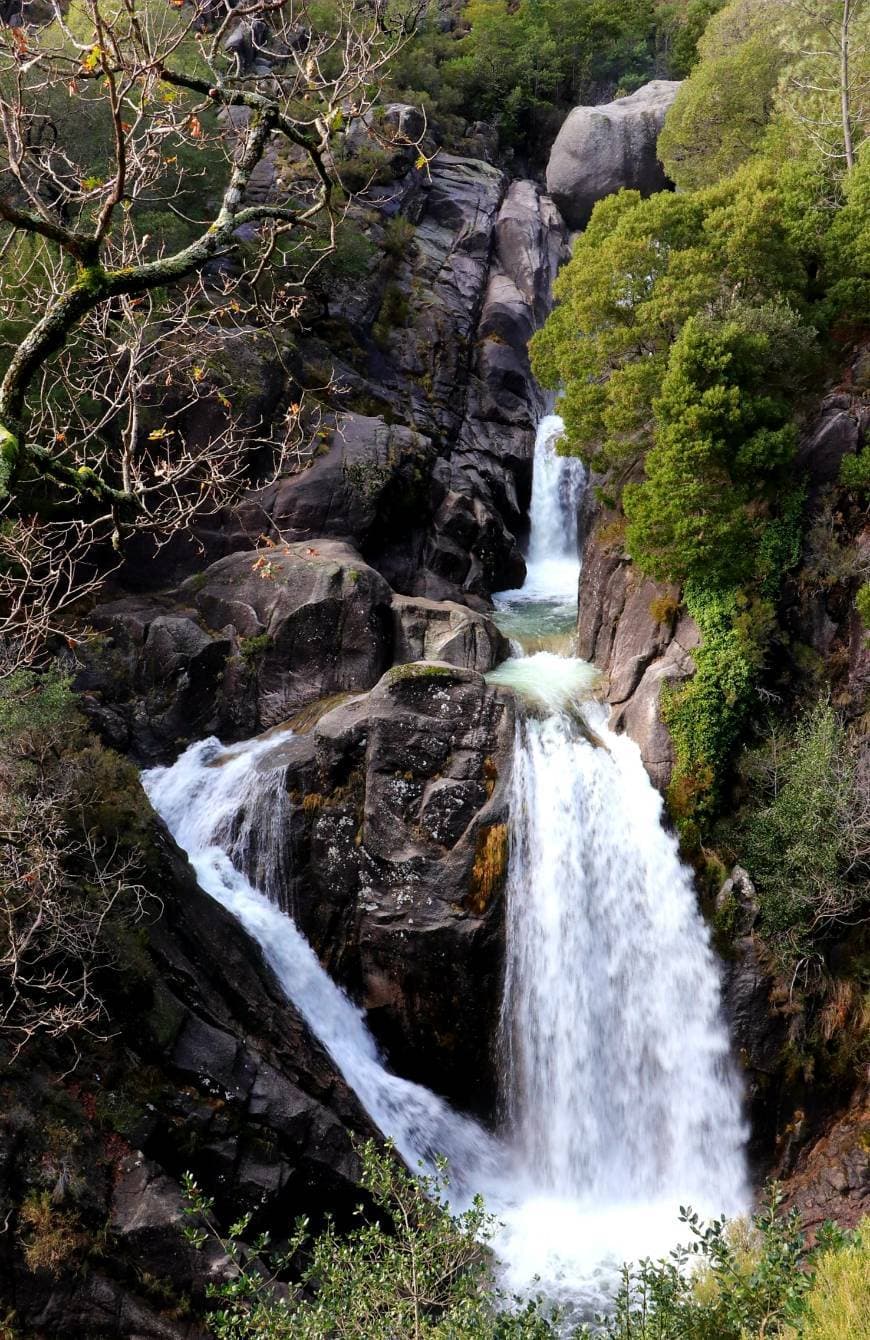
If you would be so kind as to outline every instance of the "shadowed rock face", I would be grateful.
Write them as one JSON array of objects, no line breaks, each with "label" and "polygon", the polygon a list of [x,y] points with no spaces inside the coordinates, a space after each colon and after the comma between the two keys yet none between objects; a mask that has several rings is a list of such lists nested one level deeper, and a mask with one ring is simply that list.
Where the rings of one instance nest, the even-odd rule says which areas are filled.
[{"label": "shadowed rock face", "polygon": [[[586,535],[580,589],[578,629],[578,655],[599,667],[606,674],[604,697],[614,710],[610,722],[615,729],[624,730],[639,745],[646,768],[656,786],[664,790],[670,781],[674,763],[672,742],[660,714],[661,693],[666,683],[676,687],[694,674],[692,652],[701,638],[694,622],[686,613],[678,616],[679,588],[666,588],[640,575],[628,559],[600,542],[601,523],[593,523]],[[653,603],[668,596],[675,612],[662,621]]]},{"label": "shadowed rock face", "polygon": [[520,585],[525,571],[519,540],[526,522],[535,431],[545,401],[532,376],[527,353],[528,338],[549,310],[551,285],[566,245],[565,229],[557,210],[532,181],[508,183],[501,172],[486,162],[442,153],[433,160],[428,179],[411,170],[388,194],[409,228],[399,254],[384,255],[354,291],[330,301],[329,320],[342,328],[354,354],[327,351],[337,382],[347,388],[346,404],[334,418],[320,453],[305,469],[265,489],[220,522],[207,540],[210,555],[241,549],[260,533],[291,541],[328,536],[347,540],[402,594],[457,600],[485,609],[491,590]]},{"label": "shadowed rock face", "polygon": [[[447,1095],[458,1107],[491,1113],[495,1097],[494,1040],[500,1000],[503,927],[503,885],[507,870],[507,800],[515,722],[513,698],[507,691],[488,686],[480,674],[441,663],[416,663],[391,669],[367,695],[355,696],[325,712],[307,732],[265,756],[261,766],[285,767],[285,852],[276,853],[280,869],[288,872],[282,892],[292,914],[328,969],[366,1009],[369,1023],[396,1071]],[[260,857],[250,852],[252,869]]]},{"label": "shadowed rock face", "polygon": [[[184,1241],[181,1177],[188,1169],[215,1202],[219,1220],[228,1224],[246,1210],[280,1242],[300,1213],[319,1217],[328,1205],[347,1223],[360,1197],[354,1141],[376,1135],[359,1103],[277,984],[257,949],[232,916],[198,888],[190,865],[156,819],[148,849],[147,884],[162,898],[163,916],[142,929],[139,952],[125,972],[104,983],[112,1025],[104,1043],[85,1039],[77,1065],[67,1051],[53,1065],[49,1047],[4,1072],[0,1140],[0,1212],[13,1229],[0,1237],[0,1296],[29,1334],[84,1340],[135,1336],[147,1340],[203,1340],[207,1332],[184,1311],[175,1312],[166,1289],[193,1300],[193,1317],[202,1317],[207,1282],[227,1277],[227,1262],[220,1250],[195,1251]],[[69,1266],[56,1274],[26,1270],[20,1242],[28,1236],[13,1209],[31,1188],[47,1185],[54,1215],[71,1214],[83,1244]]]},{"label": "shadowed rock face", "polygon": [[644,196],[667,188],[668,182],[657,156],[657,142],[667,112],[674,101],[680,86],[678,81],[654,80],[630,96],[599,106],[574,108],[562,125],[552,149],[547,169],[547,189],[569,225],[574,229],[584,228],[597,201],[622,189],[638,190]]}]

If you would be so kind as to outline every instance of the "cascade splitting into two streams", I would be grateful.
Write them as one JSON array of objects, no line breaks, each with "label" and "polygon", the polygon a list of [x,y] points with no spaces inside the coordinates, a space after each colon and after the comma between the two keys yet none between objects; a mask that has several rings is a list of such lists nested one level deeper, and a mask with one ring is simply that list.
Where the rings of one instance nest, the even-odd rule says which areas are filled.
[{"label": "cascade splitting into two streams", "polygon": [[[424,1088],[388,1072],[359,1010],[324,972],[312,950],[276,901],[282,875],[264,853],[263,834],[281,830],[283,798],[280,766],[270,770],[267,757],[283,737],[275,734],[225,750],[214,738],[194,745],[170,768],[155,768],[143,776],[151,800],[191,859],[203,887],[233,913],[259,944],[282,985],[375,1121],[413,1167],[446,1156],[458,1201],[479,1190],[502,1225],[494,1242],[507,1290],[540,1292],[584,1317],[606,1303],[622,1260],[665,1253],[679,1236],[678,1205],[726,1214],[742,1210],[746,1194],[740,1095],[720,1014],[718,971],[690,878],[662,821],[662,804],[631,741],[608,730],[605,710],[591,699],[597,672],[581,660],[544,651],[506,661],[489,679],[512,687],[529,706],[518,723],[512,785],[506,964],[501,1034],[504,1129],[494,1136]],[[552,415],[541,422],[536,449],[527,582],[495,599],[506,632],[552,636],[574,626],[579,572],[577,517],[584,479],[582,467],[555,454],[562,421]]]}]

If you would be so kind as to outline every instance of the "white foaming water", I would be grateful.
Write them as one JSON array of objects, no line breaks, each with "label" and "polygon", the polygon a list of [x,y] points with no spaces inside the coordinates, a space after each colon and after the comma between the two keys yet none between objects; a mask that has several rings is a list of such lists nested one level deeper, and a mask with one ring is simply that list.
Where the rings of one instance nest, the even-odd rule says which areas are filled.
[{"label": "white foaming water", "polygon": [[528,1190],[523,1198],[500,1214],[506,1226],[497,1244],[511,1290],[534,1291],[536,1275],[543,1293],[586,1316],[610,1298],[622,1260],[665,1253],[678,1237],[678,1206],[690,1203],[703,1212],[736,1212],[744,1207],[745,1177],[740,1099],[719,1006],[719,978],[706,929],[699,915],[690,874],[680,861],[675,841],[662,826],[662,800],[649,781],[636,745],[607,729],[604,709],[588,703],[583,710],[587,728],[601,744],[590,743],[565,711],[518,726],[511,807],[513,840],[508,885],[507,971],[503,1007],[504,1093],[509,1135]]},{"label": "white foaming water", "polygon": [[[269,854],[284,804],[280,744],[291,732],[272,734],[226,750],[215,737],[194,744],[170,767],[158,767],[144,773],[142,780],[150,800],[190,859],[202,888],[233,914],[258,944],[284,991],[328,1052],[376,1124],[389,1136],[412,1169],[422,1163],[431,1170],[438,1155],[448,1159],[454,1192],[459,1199],[492,1185],[498,1158],[496,1143],[479,1125],[454,1112],[435,1094],[386,1070],[361,1012],[329,977],[293,921],[251,883],[240,867],[254,852],[251,834],[259,828],[266,838],[256,857],[267,888],[279,873],[270,865]],[[275,754],[277,766],[269,767],[269,754]]]},{"label": "white foaming water", "polygon": [[[512,784],[506,973],[502,1013],[503,1105],[520,1178],[499,1214],[505,1225],[496,1245],[509,1291],[542,1292],[579,1318],[588,1318],[612,1298],[622,1261],[665,1254],[678,1240],[680,1203],[708,1213],[737,1212],[746,1204],[746,1179],[740,1093],[720,1012],[719,975],[688,870],[680,863],[676,841],[663,827],[662,805],[633,742],[608,730],[605,709],[589,701],[599,672],[580,660],[543,653],[506,662],[487,678],[514,688],[536,711],[518,725]],[[549,628],[554,617],[575,619],[580,567],[576,517],[586,477],[581,466],[554,453],[563,422],[553,415],[541,422],[536,445],[527,582],[520,591],[500,593],[495,605],[516,623],[526,600]]]},{"label": "white foaming water", "polygon": [[521,588],[499,592],[494,598],[497,608],[506,608],[540,601],[576,607],[580,565],[578,539],[578,514],[586,479],[584,467],[578,459],[558,456],[556,446],[564,431],[564,421],[553,413],[541,419],[536,436],[526,580]]},{"label": "white foaming water", "polygon": [[511,688],[529,703],[550,713],[558,713],[569,709],[588,697],[601,678],[600,673],[594,666],[579,659],[557,655],[551,652],[538,652],[533,655],[511,658],[486,675],[487,681]]}]

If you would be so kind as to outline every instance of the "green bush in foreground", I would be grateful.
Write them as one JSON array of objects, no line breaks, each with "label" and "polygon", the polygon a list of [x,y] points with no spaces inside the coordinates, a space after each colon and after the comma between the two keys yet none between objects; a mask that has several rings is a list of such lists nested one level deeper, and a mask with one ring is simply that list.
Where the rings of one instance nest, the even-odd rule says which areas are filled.
[{"label": "green bush in foreground", "polygon": [[[411,1176],[393,1155],[368,1142],[362,1149],[362,1183],[379,1217],[342,1236],[332,1225],[311,1239],[305,1220],[297,1223],[289,1243],[280,1255],[270,1255],[267,1236],[242,1244],[251,1216],[242,1217],[224,1237],[213,1224],[211,1203],[187,1177],[187,1237],[196,1247],[216,1238],[236,1268],[232,1280],[209,1288],[216,1309],[208,1319],[217,1340],[550,1340],[598,1336],[600,1340],[763,1340],[843,1340],[866,1332],[831,1329],[843,1318],[866,1319],[868,1304],[864,1289],[870,1264],[870,1240],[866,1232],[846,1233],[825,1224],[814,1249],[806,1250],[796,1212],[783,1216],[775,1187],[764,1209],[750,1220],[702,1222],[689,1208],[680,1213],[693,1241],[664,1260],[626,1268],[610,1314],[568,1331],[543,1313],[539,1303],[504,1298],[494,1280],[488,1242],[496,1225],[477,1197],[469,1210],[454,1216],[444,1204],[442,1178]],[[277,1282],[302,1259],[305,1263],[294,1286]]]},{"label": "green bush in foreground", "polygon": [[[410,1175],[394,1157],[369,1143],[362,1148],[362,1184],[380,1216],[343,1236],[331,1225],[311,1240],[306,1220],[298,1220],[288,1246],[278,1255],[270,1254],[267,1235],[261,1235],[248,1248],[239,1241],[249,1227],[250,1215],[233,1224],[226,1239],[217,1232],[211,1218],[212,1204],[188,1177],[185,1184],[190,1222],[185,1236],[199,1247],[211,1236],[219,1239],[238,1271],[230,1282],[209,1289],[217,1309],[208,1319],[217,1340],[442,1340],[549,1340],[557,1334],[535,1303],[519,1303],[505,1311],[492,1277],[490,1257],[486,1245],[495,1225],[478,1197],[466,1211],[453,1216],[443,1203],[444,1183],[440,1177]],[[295,1287],[276,1287],[277,1278],[302,1255],[307,1260]]]},{"label": "green bush in foreground", "polygon": [[779,1197],[774,1190],[766,1207],[750,1221],[717,1219],[706,1224],[688,1209],[680,1216],[693,1235],[691,1246],[673,1252],[671,1262],[643,1262],[635,1269],[626,1268],[612,1319],[601,1319],[605,1340],[767,1340],[775,1336],[821,1340],[844,1340],[867,1332],[814,1329],[817,1317],[826,1319],[837,1309],[841,1315],[857,1315],[866,1304],[858,1297],[851,1301],[848,1289],[866,1275],[870,1254],[866,1233],[844,1233],[828,1223],[820,1232],[816,1248],[806,1251],[796,1211],[784,1217],[779,1214]]}]

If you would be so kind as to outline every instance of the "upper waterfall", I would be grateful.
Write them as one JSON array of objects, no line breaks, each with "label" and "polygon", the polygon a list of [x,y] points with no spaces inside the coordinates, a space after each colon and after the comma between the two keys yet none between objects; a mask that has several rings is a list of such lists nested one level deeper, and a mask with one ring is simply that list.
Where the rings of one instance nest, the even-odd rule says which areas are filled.
[{"label": "upper waterfall", "polygon": [[535,639],[572,632],[575,624],[580,569],[578,519],[586,478],[585,469],[579,459],[560,456],[556,447],[564,431],[564,421],[555,413],[541,419],[536,436],[532,492],[529,517],[530,527],[526,559],[526,578],[522,587],[496,593],[494,599],[504,632],[522,639],[531,637]]}]

